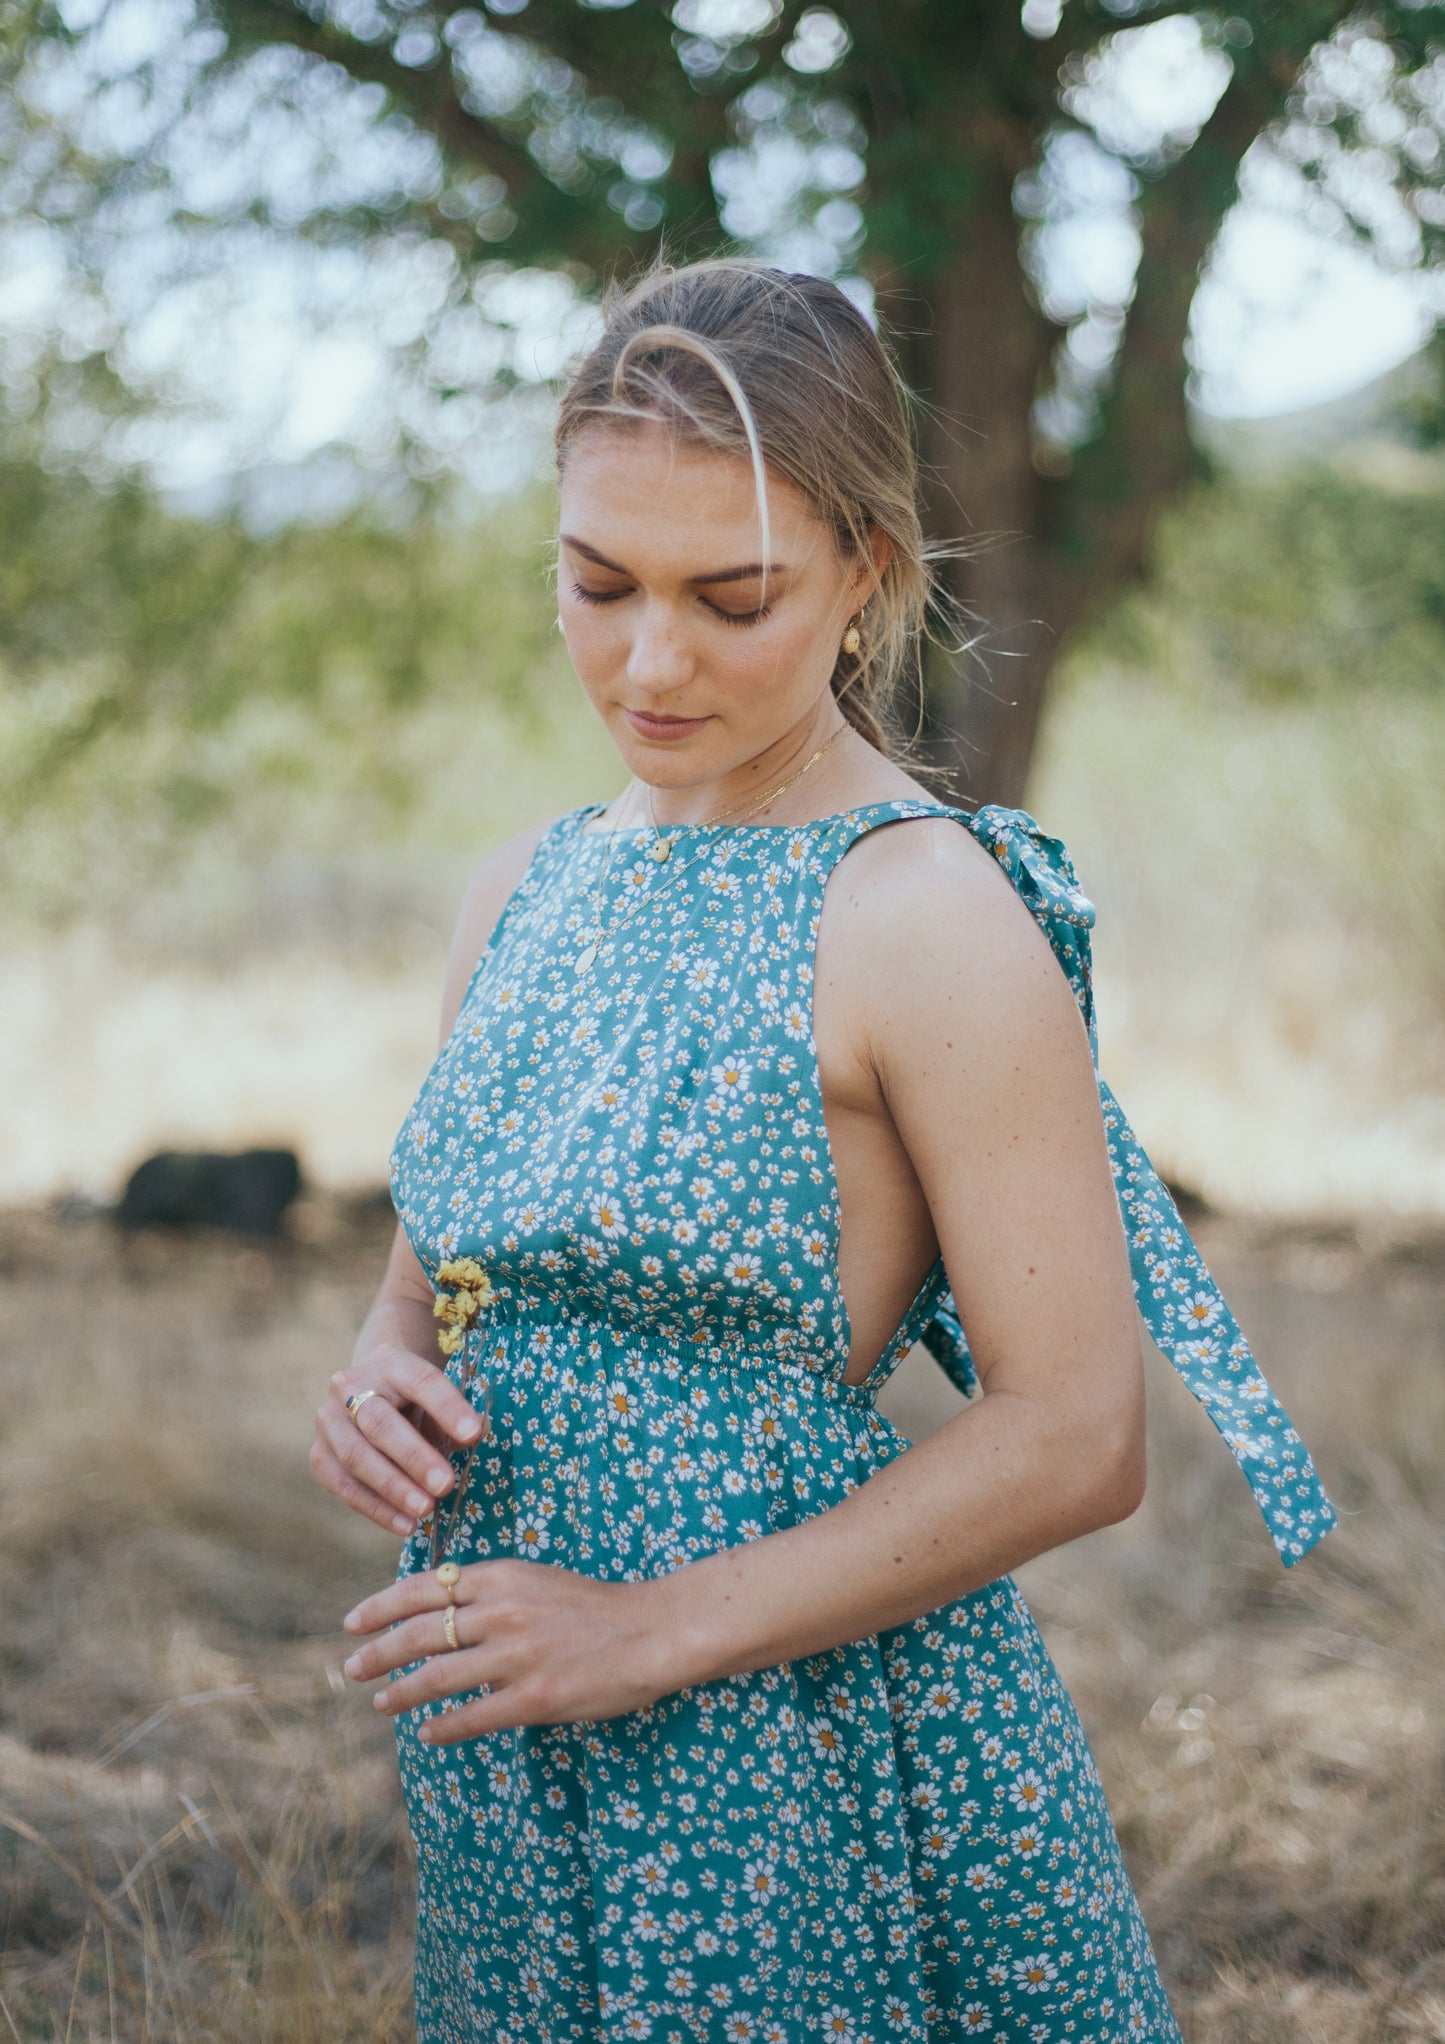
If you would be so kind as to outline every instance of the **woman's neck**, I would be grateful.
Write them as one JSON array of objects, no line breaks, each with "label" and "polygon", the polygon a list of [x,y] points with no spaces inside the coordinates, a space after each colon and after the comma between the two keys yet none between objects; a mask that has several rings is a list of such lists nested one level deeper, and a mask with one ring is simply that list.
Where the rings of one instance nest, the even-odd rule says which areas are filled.
[{"label": "woman's neck", "polygon": [[649,782],[638,775],[596,821],[604,829],[654,825],[661,830],[758,818],[781,823],[806,820],[826,806],[830,790],[847,778],[848,758],[856,735],[839,713],[813,722],[806,735],[786,738],[713,781],[680,788]]}]

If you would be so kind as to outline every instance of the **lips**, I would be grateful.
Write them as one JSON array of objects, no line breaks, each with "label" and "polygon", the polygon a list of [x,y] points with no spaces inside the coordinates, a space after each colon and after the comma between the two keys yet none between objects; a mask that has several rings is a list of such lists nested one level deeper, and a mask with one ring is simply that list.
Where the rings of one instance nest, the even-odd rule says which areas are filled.
[{"label": "lips", "polygon": [[641,735],[659,737],[677,736],[699,729],[708,721],[707,717],[687,718],[657,715],[627,707],[626,713],[633,726]]}]

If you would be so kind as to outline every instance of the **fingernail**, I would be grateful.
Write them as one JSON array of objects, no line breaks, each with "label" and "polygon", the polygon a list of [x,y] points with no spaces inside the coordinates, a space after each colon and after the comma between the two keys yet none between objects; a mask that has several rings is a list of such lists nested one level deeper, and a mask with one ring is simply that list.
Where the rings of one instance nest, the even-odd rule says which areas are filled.
[{"label": "fingernail", "polygon": [[378,1711],[386,1712],[392,1710],[392,1701],[390,1695],[384,1691],[376,1693],[373,1699],[374,1706]]},{"label": "fingernail", "polygon": [[480,1430],[479,1422],[473,1418],[466,1418],[459,1422],[457,1430],[459,1438],[466,1440],[474,1439],[478,1434]]},{"label": "fingernail", "polygon": [[360,1666],[360,1654],[353,1654],[343,1664],[344,1671],[348,1676],[355,1677]]},{"label": "fingernail", "polygon": [[425,1513],[430,1509],[431,1498],[416,1490],[408,1493],[408,1504],[413,1514],[420,1515]]},{"label": "fingernail", "polygon": [[394,1530],[403,1535],[409,1535],[414,1530],[413,1521],[398,1513],[393,1519]]},{"label": "fingernail", "polygon": [[422,1742],[433,1743],[434,1736],[429,1727],[423,1726],[418,1731],[417,1736]]},{"label": "fingernail", "polygon": [[452,1472],[448,1467],[438,1466],[430,1470],[428,1480],[434,1490],[439,1492],[450,1480]]},{"label": "fingernail", "polygon": [[359,1619],[359,1606],[349,1612],[342,1621],[344,1628],[351,1628],[355,1626]]}]

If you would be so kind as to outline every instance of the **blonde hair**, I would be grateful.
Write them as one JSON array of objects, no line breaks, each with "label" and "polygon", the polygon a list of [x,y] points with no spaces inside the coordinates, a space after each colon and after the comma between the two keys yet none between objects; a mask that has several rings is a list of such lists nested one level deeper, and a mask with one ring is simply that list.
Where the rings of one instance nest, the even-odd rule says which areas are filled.
[{"label": "blonde hair", "polygon": [[829,280],[786,271],[747,257],[720,257],[674,266],[660,254],[633,282],[610,281],[602,304],[603,332],[567,376],[553,438],[559,475],[573,439],[590,421],[661,421],[686,440],[744,456],[752,466],[766,565],[771,559],[764,471],[769,468],[801,490],[845,561],[869,556],[875,527],[892,543],[892,553],[861,621],[858,653],[839,650],[831,677],[832,693],[848,722],[885,756],[925,774],[933,770],[911,756],[916,737],[900,730],[894,705],[905,677],[917,686],[930,609],[951,615],[956,606],[938,583],[933,563],[959,549],[924,540],[919,511],[919,471],[907,390],[885,345],[845,293]]}]

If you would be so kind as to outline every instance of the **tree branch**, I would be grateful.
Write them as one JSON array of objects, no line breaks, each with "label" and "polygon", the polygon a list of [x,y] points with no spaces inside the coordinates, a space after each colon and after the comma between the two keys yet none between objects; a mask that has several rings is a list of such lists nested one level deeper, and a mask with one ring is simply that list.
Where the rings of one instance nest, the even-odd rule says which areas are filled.
[{"label": "tree branch", "polygon": [[1143,179],[1140,212],[1142,246],[1135,289],[1109,395],[1101,407],[1101,430],[1075,457],[1071,471],[1048,491],[1053,566],[1052,619],[1062,636],[1096,600],[1112,593],[1141,572],[1149,536],[1162,503],[1201,471],[1202,461],[1190,434],[1186,398],[1186,337],[1201,268],[1236,190],[1240,161],[1263,124],[1256,92],[1236,74],[1190,149],[1167,172]]},{"label": "tree branch", "polygon": [[[522,135],[471,111],[459,97],[449,61],[418,69],[400,64],[385,45],[364,42],[282,0],[211,0],[217,18],[237,47],[246,50],[282,43],[339,66],[359,82],[379,84],[396,107],[437,143],[453,168],[477,167],[502,180],[520,225],[504,250],[512,260],[579,262],[596,273],[606,262],[641,253],[652,242],[652,231],[630,230],[605,197],[606,167],[594,167],[587,189],[569,192],[552,180],[530,154]],[[707,167],[712,149],[695,142],[671,175],[653,186],[669,215],[702,213],[715,230],[716,208]],[[721,103],[710,121],[692,123],[693,129],[721,126]]]}]

